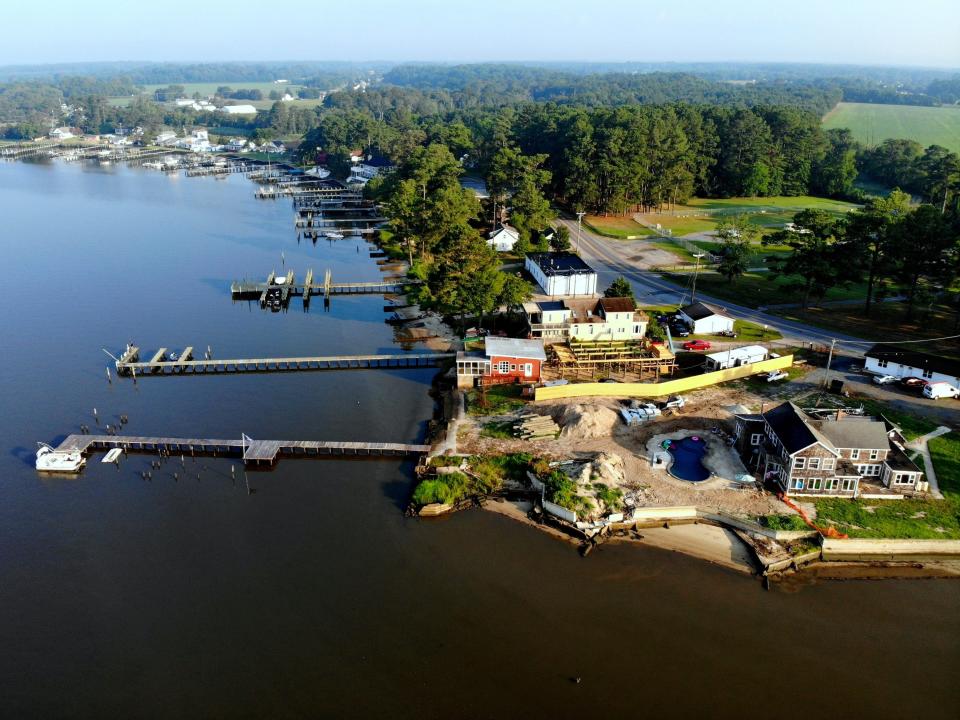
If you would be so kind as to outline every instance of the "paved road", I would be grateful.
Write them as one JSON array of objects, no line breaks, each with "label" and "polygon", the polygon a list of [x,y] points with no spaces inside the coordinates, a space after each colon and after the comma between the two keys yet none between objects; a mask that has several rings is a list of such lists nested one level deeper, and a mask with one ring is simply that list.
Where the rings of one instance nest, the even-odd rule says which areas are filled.
[{"label": "paved road", "polygon": [[[620,241],[602,237],[582,227],[579,242],[580,255],[598,272],[599,287],[605,288],[618,276],[625,276],[633,285],[636,297],[641,304],[683,305],[689,303],[690,295],[688,290],[662,278],[658,274],[638,268],[627,256],[642,249],[644,241]],[[868,348],[870,343],[849,335],[833,332],[787,320],[779,316],[765,313],[701,293],[697,293],[697,299],[726,308],[737,317],[779,330],[784,337],[807,342],[829,344],[832,338],[858,342],[837,351],[860,355]],[[571,241],[576,246],[578,234],[576,221],[563,219],[570,231]]]}]

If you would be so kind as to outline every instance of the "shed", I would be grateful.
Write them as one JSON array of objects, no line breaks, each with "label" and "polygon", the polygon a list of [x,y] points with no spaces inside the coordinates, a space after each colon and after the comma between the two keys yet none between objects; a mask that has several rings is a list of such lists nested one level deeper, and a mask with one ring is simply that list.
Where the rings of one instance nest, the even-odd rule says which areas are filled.
[{"label": "shed", "polygon": [[525,261],[525,267],[548,296],[559,296],[595,295],[597,286],[597,273],[575,253],[542,252],[528,254]]},{"label": "shed", "polygon": [[705,370],[714,371],[737,367],[762,361],[768,359],[768,351],[765,347],[757,345],[744,346],[710,354],[705,356]]},{"label": "shed", "polygon": [[519,238],[519,234],[516,229],[508,225],[503,225],[487,234],[487,243],[493,247],[497,252],[507,252],[512,251]]},{"label": "shed", "polygon": [[684,321],[691,327],[694,334],[714,334],[722,332],[733,332],[735,319],[724,313],[723,310],[703,302],[697,302],[680,309],[679,314]]}]

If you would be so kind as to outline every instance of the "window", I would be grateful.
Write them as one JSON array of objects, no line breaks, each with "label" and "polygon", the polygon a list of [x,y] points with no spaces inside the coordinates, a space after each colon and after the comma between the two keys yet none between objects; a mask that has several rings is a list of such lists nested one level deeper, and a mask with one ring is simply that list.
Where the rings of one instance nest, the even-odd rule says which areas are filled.
[{"label": "window", "polygon": [[807,467],[811,470],[820,469],[820,463],[821,459],[814,457],[809,459]]},{"label": "window", "polygon": [[881,465],[877,464],[870,465],[868,464],[861,464],[856,466],[858,473],[862,476],[870,477],[871,476],[879,476],[881,472]]},{"label": "window", "polygon": [[878,360],[878,367],[883,368],[889,367],[888,366],[888,361],[886,360]]},{"label": "window", "polygon": [[497,371],[501,374],[508,374],[509,372],[510,364],[506,361],[500,361],[496,366]]},{"label": "window", "polygon": [[824,490],[831,491],[836,490],[837,482],[836,478],[826,478],[824,485]]},{"label": "window", "polygon": [[763,437],[763,435],[759,433],[751,433],[750,445],[760,445]]},{"label": "window", "polygon": [[859,459],[860,451],[859,449],[853,449],[852,448],[850,457],[855,460]]},{"label": "window", "polygon": [[923,378],[932,378],[933,373],[932,370],[923,370],[922,375]]},{"label": "window", "polygon": [[822,478],[809,478],[807,481],[807,486],[809,490],[820,490],[822,485]]},{"label": "window", "polygon": [[793,490],[804,490],[804,481],[802,478],[798,478],[793,481]]},{"label": "window", "polygon": [[517,368],[516,364],[510,364],[510,370],[511,372],[515,372]]},{"label": "window", "polygon": [[846,478],[842,480],[841,489],[846,492],[854,491],[856,487],[857,480],[852,478]]},{"label": "window", "polygon": [[915,481],[914,473],[897,473],[894,477],[894,484],[899,485],[913,485]]},{"label": "window", "polygon": [[835,466],[835,459],[831,457],[832,458],[824,458],[822,464],[822,470],[833,470]]},{"label": "window", "polygon": [[805,463],[806,459],[802,457],[794,458],[793,465],[793,469],[805,469]]},{"label": "window", "polygon": [[879,456],[880,451],[875,449],[870,451],[870,455],[869,459],[872,460],[877,460]]}]

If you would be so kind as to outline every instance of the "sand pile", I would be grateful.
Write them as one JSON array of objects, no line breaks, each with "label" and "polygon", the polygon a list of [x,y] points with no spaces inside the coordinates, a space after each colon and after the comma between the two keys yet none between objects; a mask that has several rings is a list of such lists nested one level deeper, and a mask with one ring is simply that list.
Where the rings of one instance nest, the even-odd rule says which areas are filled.
[{"label": "sand pile", "polygon": [[592,460],[577,466],[567,473],[579,484],[583,485],[595,483],[602,483],[609,486],[618,486],[624,482],[625,476],[624,462],[621,456],[614,453],[600,452]]},{"label": "sand pile", "polygon": [[564,407],[558,421],[562,428],[560,435],[564,438],[575,439],[573,440],[609,437],[619,421],[619,417],[615,411],[606,407],[577,404]]}]

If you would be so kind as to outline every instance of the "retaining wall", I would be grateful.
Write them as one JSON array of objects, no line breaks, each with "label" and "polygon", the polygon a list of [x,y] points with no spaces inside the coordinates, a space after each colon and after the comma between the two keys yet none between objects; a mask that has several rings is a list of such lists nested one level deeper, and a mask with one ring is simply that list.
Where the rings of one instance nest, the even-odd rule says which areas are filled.
[{"label": "retaining wall", "polygon": [[758,373],[788,368],[793,364],[793,355],[786,355],[778,358],[774,358],[747,365],[659,383],[575,383],[557,386],[537,387],[535,393],[535,400],[596,396],[613,397],[655,397],[671,395],[732,380],[745,378]]},{"label": "retaining wall", "polygon": [[908,539],[868,539],[862,538],[838,539],[824,538],[822,545],[822,555],[824,560],[831,561],[849,560],[896,561],[928,560],[933,557],[952,558],[960,558],[960,540]]}]

